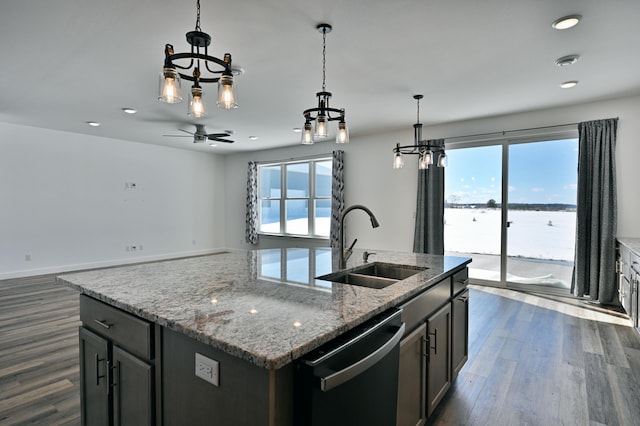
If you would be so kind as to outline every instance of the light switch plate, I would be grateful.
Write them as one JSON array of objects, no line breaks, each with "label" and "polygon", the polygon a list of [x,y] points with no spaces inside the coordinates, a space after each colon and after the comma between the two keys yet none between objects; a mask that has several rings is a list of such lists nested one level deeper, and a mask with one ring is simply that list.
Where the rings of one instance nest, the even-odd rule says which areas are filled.
[{"label": "light switch plate", "polygon": [[195,375],[212,384],[215,386],[219,386],[219,362],[204,356],[198,353],[195,353]]}]

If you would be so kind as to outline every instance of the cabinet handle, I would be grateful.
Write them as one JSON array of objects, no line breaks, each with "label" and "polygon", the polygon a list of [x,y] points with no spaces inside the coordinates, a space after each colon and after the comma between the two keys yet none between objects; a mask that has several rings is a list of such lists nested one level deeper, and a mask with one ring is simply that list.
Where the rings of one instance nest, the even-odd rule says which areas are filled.
[{"label": "cabinet handle", "polygon": [[428,361],[429,357],[429,341],[428,337],[422,337],[422,344],[421,346],[422,356],[424,356]]},{"label": "cabinet handle", "polygon": [[99,370],[99,364],[100,362],[105,360],[106,359],[101,359],[99,358],[99,354],[96,353],[95,355],[95,359],[96,379],[96,386],[99,386],[100,379],[105,377],[105,375],[100,375]]},{"label": "cabinet handle", "polygon": [[110,329],[112,325],[113,324],[109,324],[106,322],[101,320],[95,319],[94,318],[94,322],[95,322],[103,327],[107,329]]},{"label": "cabinet handle", "polygon": [[434,333],[428,333],[433,336],[433,342],[434,346],[429,346],[431,347],[429,348],[434,350],[434,355],[437,355],[437,346],[438,348],[437,342],[437,338],[438,330],[436,327],[434,330]]}]

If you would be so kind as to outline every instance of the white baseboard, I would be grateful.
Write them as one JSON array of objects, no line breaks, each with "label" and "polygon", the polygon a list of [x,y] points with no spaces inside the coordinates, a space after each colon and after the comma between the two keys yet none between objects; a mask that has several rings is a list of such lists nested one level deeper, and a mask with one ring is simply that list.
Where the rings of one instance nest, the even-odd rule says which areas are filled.
[{"label": "white baseboard", "polygon": [[173,253],[161,255],[142,256],[133,258],[117,259],[76,264],[58,265],[40,268],[0,272],[0,280],[61,273],[117,266],[122,266],[132,264],[173,259],[185,257],[213,254],[231,250],[222,248]]}]

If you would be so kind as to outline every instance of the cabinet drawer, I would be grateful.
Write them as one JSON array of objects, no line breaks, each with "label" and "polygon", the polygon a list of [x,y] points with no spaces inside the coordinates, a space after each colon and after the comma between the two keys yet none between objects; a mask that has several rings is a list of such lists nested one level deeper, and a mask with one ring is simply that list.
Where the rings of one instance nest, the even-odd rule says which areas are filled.
[{"label": "cabinet drawer", "polygon": [[464,269],[458,272],[453,275],[452,284],[452,296],[456,295],[467,288],[468,282],[468,268],[464,268]]},{"label": "cabinet drawer", "polygon": [[86,327],[111,340],[116,344],[143,358],[148,360],[152,359],[152,328],[150,323],[137,317],[85,295],[80,294],[80,318]]},{"label": "cabinet drawer", "polygon": [[451,277],[448,277],[429,289],[402,305],[402,319],[406,326],[407,333],[411,332],[414,328],[422,322],[432,313],[439,308],[451,298]]}]

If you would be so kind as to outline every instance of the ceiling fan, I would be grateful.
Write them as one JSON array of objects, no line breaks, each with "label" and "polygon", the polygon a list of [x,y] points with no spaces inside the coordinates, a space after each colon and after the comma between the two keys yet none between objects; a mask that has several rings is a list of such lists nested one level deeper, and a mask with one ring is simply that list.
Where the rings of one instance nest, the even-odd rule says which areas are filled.
[{"label": "ceiling fan", "polygon": [[[213,142],[233,143],[235,141],[228,139],[224,139],[232,134],[232,132],[227,131],[219,133],[207,133],[204,124],[195,124],[196,129],[195,133],[187,131],[188,130],[178,129],[179,130],[193,136],[193,143],[201,143],[205,142],[209,140]],[[189,136],[183,135],[162,135],[168,137],[187,137]]]}]

